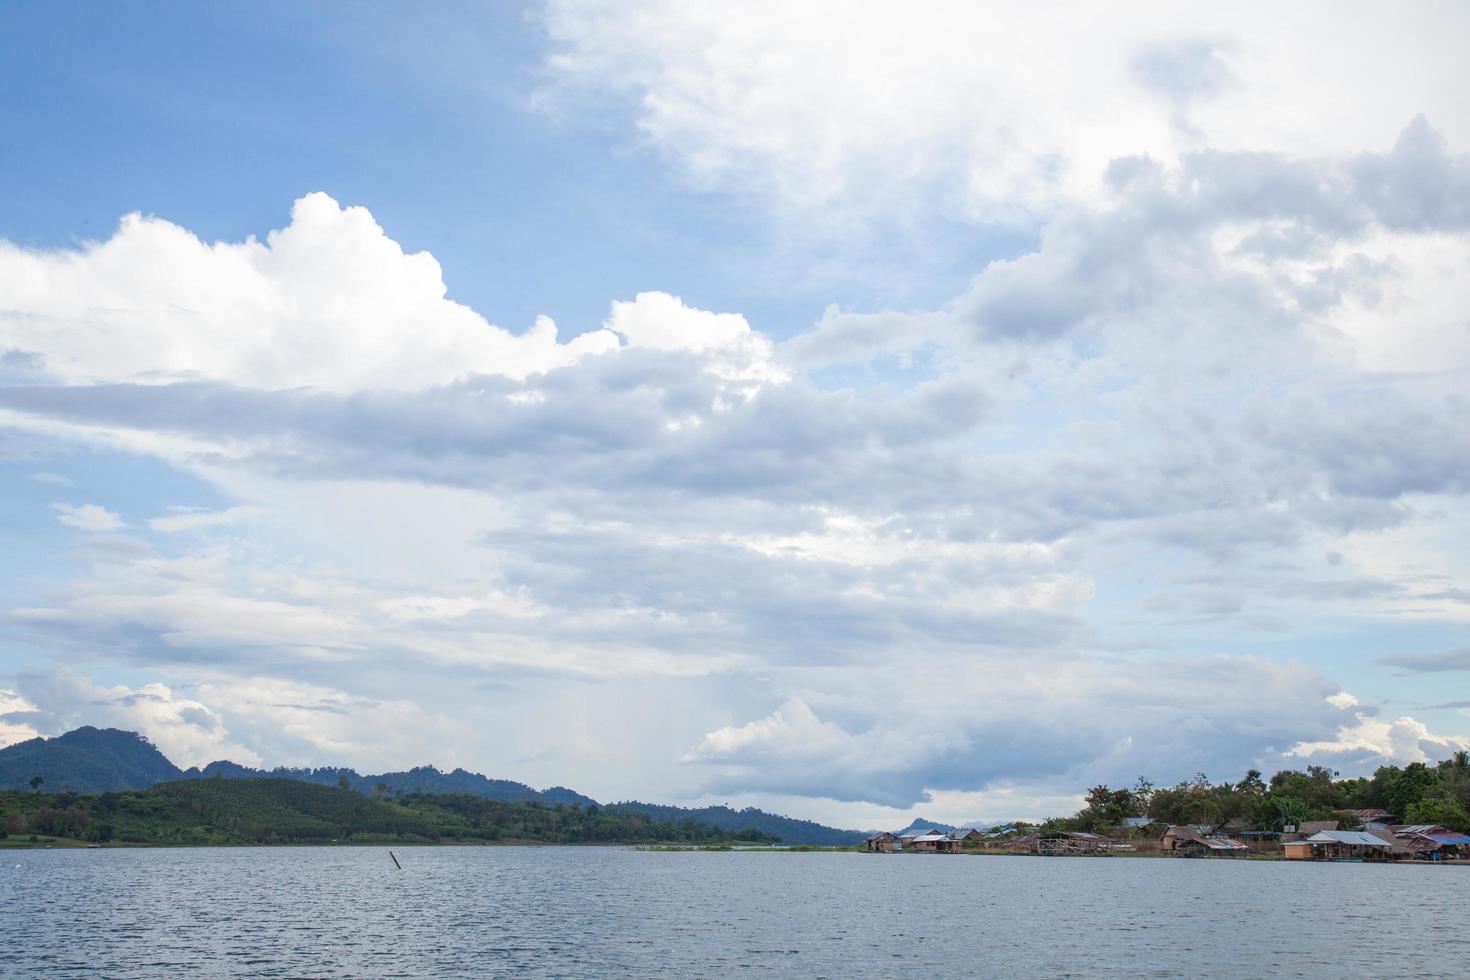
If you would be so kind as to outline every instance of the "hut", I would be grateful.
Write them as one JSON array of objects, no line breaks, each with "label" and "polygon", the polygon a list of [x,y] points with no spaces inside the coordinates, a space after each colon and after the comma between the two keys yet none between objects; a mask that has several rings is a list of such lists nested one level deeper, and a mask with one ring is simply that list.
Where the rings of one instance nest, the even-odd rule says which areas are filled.
[{"label": "hut", "polygon": [[936,852],[952,850],[950,846],[954,842],[949,840],[946,834],[935,831],[930,831],[913,837],[912,841],[907,842],[909,849],[918,852]]},{"label": "hut", "polygon": [[1470,835],[1452,832],[1437,826],[1433,829],[1443,832],[1404,834],[1395,835],[1397,839],[1408,845],[1412,850],[1416,858],[1428,860],[1450,860],[1470,857]]},{"label": "hut", "polygon": [[1094,833],[1077,831],[1052,831],[1036,835],[1034,852],[1043,855],[1070,855],[1095,854],[1119,848],[1111,839]]},{"label": "hut", "polygon": [[1169,826],[1161,839],[1162,848],[1167,851],[1179,850],[1184,842],[1204,839],[1206,834],[1199,826],[1189,825]]},{"label": "hut", "polygon": [[902,842],[897,835],[887,832],[880,832],[869,837],[866,841],[866,849],[871,852],[897,852],[902,850]]},{"label": "hut", "polygon": [[968,843],[973,842],[977,844],[983,840],[985,836],[978,829],[971,827],[962,827],[952,831],[947,835],[957,848],[962,848]]},{"label": "hut", "polygon": [[1320,831],[1304,839],[1286,842],[1283,847],[1287,860],[1349,861],[1375,861],[1390,860],[1392,856],[1390,844],[1374,834],[1364,832],[1331,829]]},{"label": "hut", "polygon": [[1239,841],[1222,834],[1205,834],[1198,826],[1174,826],[1167,829],[1162,839],[1162,845],[1164,850],[1189,856],[1233,857],[1246,855],[1249,850],[1247,846]]}]

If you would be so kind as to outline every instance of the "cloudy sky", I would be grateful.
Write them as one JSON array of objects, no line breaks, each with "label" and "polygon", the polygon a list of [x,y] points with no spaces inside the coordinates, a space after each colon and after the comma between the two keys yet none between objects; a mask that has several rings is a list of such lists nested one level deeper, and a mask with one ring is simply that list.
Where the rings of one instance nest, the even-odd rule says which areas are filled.
[{"label": "cloudy sky", "polygon": [[0,744],[91,723],[142,730],[178,763],[453,765],[602,798],[750,804],[852,827],[1068,812],[1087,785],[1322,764],[1353,774],[1470,746],[1470,72],[1465,4],[982,4],[550,0],[513,5],[6,4],[0,19],[0,413]]}]

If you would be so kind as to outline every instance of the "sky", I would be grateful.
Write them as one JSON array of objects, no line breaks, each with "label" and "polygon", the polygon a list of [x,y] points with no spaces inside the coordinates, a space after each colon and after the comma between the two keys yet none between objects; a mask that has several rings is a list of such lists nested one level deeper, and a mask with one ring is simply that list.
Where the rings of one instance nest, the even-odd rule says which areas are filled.
[{"label": "sky", "polygon": [[613,800],[751,805],[852,828],[1031,818],[1074,811],[1086,787],[1325,765],[1348,776],[1470,748],[1470,70],[1470,9],[1459,3],[1025,4],[545,0],[544,4],[20,4],[0,5],[0,614],[0,745],[87,724],[142,731],[178,764],[452,766]]}]

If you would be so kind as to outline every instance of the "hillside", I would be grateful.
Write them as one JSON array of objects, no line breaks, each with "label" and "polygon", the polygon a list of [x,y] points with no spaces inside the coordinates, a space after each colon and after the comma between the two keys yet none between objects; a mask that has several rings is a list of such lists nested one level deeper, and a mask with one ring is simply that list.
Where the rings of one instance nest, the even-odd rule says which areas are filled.
[{"label": "hillside", "polygon": [[[0,750],[0,789],[28,789],[32,776],[43,776],[43,791],[71,790],[80,794],[145,789],[157,783],[182,780],[203,782],[228,781],[288,780],[339,789],[344,778],[349,789],[368,797],[401,797],[417,793],[433,795],[463,794],[497,802],[596,807],[598,801],[560,785],[542,790],[511,780],[495,779],[459,768],[446,773],[430,765],[372,775],[341,767],[257,769],[224,760],[182,772],[141,735],[112,729],[80,728],[53,739],[35,739]],[[754,828],[790,844],[844,845],[862,841],[863,834],[749,808],[738,811],[722,806],[689,809],[630,801],[618,807],[669,821],[695,820],[732,833]]]},{"label": "hillside", "polygon": [[182,773],[184,779],[221,777],[227,779],[285,778],[322,785],[338,786],[345,776],[350,788],[364,794],[377,795],[383,793],[394,795],[417,792],[435,794],[467,794],[489,799],[510,802],[532,801],[545,803],[587,806],[596,805],[597,801],[563,787],[554,787],[543,791],[515,781],[494,779],[459,768],[446,773],[432,766],[423,766],[404,771],[362,775],[352,769],[331,767],[311,768],[278,767],[271,770],[259,770],[226,761],[216,761],[200,769],[192,768]]},{"label": "hillside", "polygon": [[33,835],[100,842],[152,844],[214,844],[354,842],[523,841],[545,843],[695,843],[766,842],[772,839],[753,830],[734,832],[687,820],[664,821],[636,812],[600,808],[491,800],[469,795],[410,794],[394,798],[373,798],[351,790],[274,777],[230,780],[221,777],[161,783],[147,790],[92,795],[0,791],[0,835],[24,838]]},{"label": "hillside", "polygon": [[44,779],[43,789],[55,791],[65,787],[80,793],[97,793],[111,790],[142,789],[162,781],[180,779],[182,772],[144,737],[138,734],[114,729],[99,729],[89,726],[76,729],[54,738],[35,738],[0,749],[0,789],[29,789],[31,779],[39,775]]},{"label": "hillside", "polygon": [[714,806],[699,808],[686,808],[633,801],[614,804],[613,809],[637,811],[662,820],[678,820],[689,819],[727,830],[750,828],[778,837],[783,843],[797,845],[844,846],[863,842],[866,835],[859,831],[832,828],[810,821],[791,818],[773,814],[754,808],[748,808],[738,811],[726,806]]}]

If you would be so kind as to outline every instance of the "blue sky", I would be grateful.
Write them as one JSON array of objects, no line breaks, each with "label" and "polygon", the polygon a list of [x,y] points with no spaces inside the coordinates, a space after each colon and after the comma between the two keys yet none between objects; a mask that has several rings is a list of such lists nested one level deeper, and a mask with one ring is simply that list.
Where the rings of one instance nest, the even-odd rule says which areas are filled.
[{"label": "blue sky", "polygon": [[1113,18],[1083,8],[759,3],[740,9],[551,0],[524,5],[7,4],[0,24],[0,523],[12,560],[0,575],[0,739],[94,723],[143,729],[180,762],[460,766],[602,796],[752,803],[848,825],[1033,816],[1069,808],[1087,784],[1322,763],[1350,771],[1445,754],[1470,739],[1470,510],[1463,391],[1470,364],[1470,132],[1460,6],[1141,7]]}]

